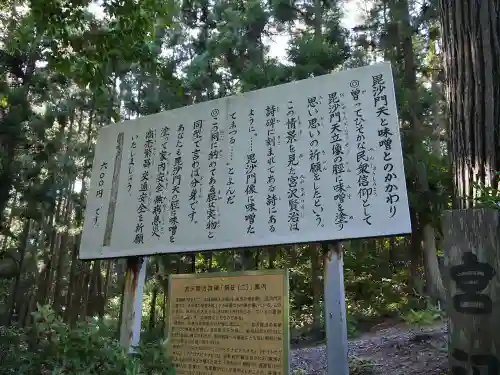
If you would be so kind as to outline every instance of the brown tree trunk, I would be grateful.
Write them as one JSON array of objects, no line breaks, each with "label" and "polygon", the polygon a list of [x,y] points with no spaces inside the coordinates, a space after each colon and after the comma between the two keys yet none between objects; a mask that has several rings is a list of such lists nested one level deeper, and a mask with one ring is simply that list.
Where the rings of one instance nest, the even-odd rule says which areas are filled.
[{"label": "brown tree trunk", "polygon": [[23,225],[20,244],[19,255],[18,269],[13,283],[9,302],[6,309],[7,313],[6,315],[7,317],[5,324],[10,325],[14,314],[19,315],[20,306],[16,306],[16,301],[18,297],[19,287],[24,265],[24,260],[28,243],[31,220],[26,219]]},{"label": "brown tree trunk", "polygon": [[277,255],[277,248],[275,247],[270,247],[267,249],[268,253],[268,268],[270,269],[274,269]]},{"label": "brown tree trunk", "polygon": [[[390,5],[393,20],[398,26],[397,30],[400,47],[400,54],[399,58],[402,64],[403,82],[408,93],[408,112],[402,116],[412,127],[411,152],[418,162],[416,170],[416,189],[419,194],[426,194],[430,191],[427,174],[427,167],[424,161],[426,151],[422,148],[425,132],[423,117],[423,109],[419,101],[419,95],[417,83],[417,74],[413,41],[414,30],[411,24],[410,10],[408,0],[391,0]],[[438,299],[444,299],[445,295],[441,275],[439,271],[434,228],[429,218],[425,214],[429,207],[412,207],[416,211],[412,218],[413,232],[420,232],[412,235],[412,246],[413,256],[417,256],[416,251],[423,254],[425,270],[427,276],[426,283]]]},{"label": "brown tree trunk", "polygon": [[[73,325],[78,317],[78,313],[80,306],[82,286],[82,273],[79,274],[76,272],[78,268],[85,269],[87,267],[78,261],[78,254],[81,238],[81,233],[79,233],[74,240],[72,252],[71,264],[68,289],[67,293],[66,304],[65,319]],[[92,107],[89,116],[89,121],[86,132],[86,142],[89,149],[92,147],[92,133],[94,117],[94,98],[92,101]],[[84,202],[86,191],[87,193],[86,179],[89,173],[86,169],[81,176],[82,186],[79,195],[79,202]],[[75,210],[75,226],[80,227],[83,221],[83,208],[80,204]],[[83,111],[81,111],[79,117],[78,134],[80,134],[82,130],[83,120]],[[86,157],[84,165],[89,163],[90,157]]]},{"label": "brown tree trunk", "polygon": [[100,319],[103,319],[107,303],[107,301],[111,276],[111,271],[112,265],[114,261],[110,260],[106,262],[106,271],[105,275],[103,288],[102,293],[101,304],[99,307],[99,315]]},{"label": "brown tree trunk", "polygon": [[323,258],[321,255],[321,245],[314,245],[310,247],[311,261],[311,272],[312,270],[311,278],[312,286],[313,308],[313,335],[318,339],[320,338],[321,326],[322,308],[321,301],[323,293],[322,280],[322,266]]},{"label": "brown tree trunk", "polygon": [[150,306],[149,327],[149,331],[153,331],[156,321],[156,306],[158,294],[158,287],[155,285],[152,292],[152,298]]},{"label": "brown tree trunk", "polygon": [[99,307],[103,301],[101,301],[102,295],[101,293],[102,289],[102,279],[101,264],[101,260],[94,260],[93,265],[92,272],[90,278],[90,283],[87,295],[85,308],[86,312],[86,316],[94,316],[99,311]]},{"label": "brown tree trunk", "polygon": [[[70,199],[66,198],[66,200],[63,217],[63,224],[65,227],[64,232],[58,234],[58,242],[57,251],[58,255],[57,260],[57,264],[54,276],[55,282],[54,281],[53,304],[54,311],[60,314],[62,311],[63,297],[62,293],[64,288],[64,280],[67,276],[67,270],[66,259],[67,247],[69,238],[68,227],[70,224],[70,218],[72,210],[72,205]],[[69,192],[73,190],[74,184],[70,184],[66,193],[67,197],[72,193]]]},{"label": "brown tree trunk", "polygon": [[443,40],[444,64],[446,76],[445,87],[446,100],[449,119],[449,129],[448,133],[455,192],[454,207],[459,208],[467,208],[473,206],[474,202],[470,197],[478,195],[473,186],[475,182],[498,189],[498,182],[495,174],[500,168],[500,106],[500,80],[497,75],[500,70],[500,2],[496,0],[465,0],[461,1],[441,0],[439,9]]},{"label": "brown tree trunk", "polygon": [[66,309],[64,315],[65,320],[68,321],[70,320],[71,312],[73,309],[73,304],[75,301],[74,295],[78,280],[78,276],[76,273],[78,258],[78,248],[80,240],[80,235],[75,238],[72,250],[70,271],[69,275],[68,286],[65,304]]},{"label": "brown tree trunk", "polygon": [[[500,64],[500,2],[496,0],[465,0],[461,1],[441,0],[439,9],[443,40],[444,64],[446,76],[445,87],[446,100],[449,122],[449,150],[452,166],[455,208],[472,208],[479,193],[476,184],[498,189],[498,181],[496,174],[500,167],[500,110],[498,104],[500,100],[500,82],[498,75]],[[447,282],[449,298],[455,303],[448,303],[450,317],[449,334],[450,366],[456,374],[499,373],[500,342],[498,332],[498,276],[489,274],[492,269],[497,275],[499,271],[498,212],[482,212],[478,210],[455,210],[445,215],[445,266],[455,278]],[[454,267],[462,263],[462,269]],[[477,262],[484,264],[478,268]]]}]

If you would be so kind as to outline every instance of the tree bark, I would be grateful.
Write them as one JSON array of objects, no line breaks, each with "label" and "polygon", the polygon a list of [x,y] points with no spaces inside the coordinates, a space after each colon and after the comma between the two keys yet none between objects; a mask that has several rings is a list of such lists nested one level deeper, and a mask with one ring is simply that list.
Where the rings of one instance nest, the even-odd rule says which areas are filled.
[{"label": "tree bark", "polygon": [[[410,9],[408,0],[390,1],[391,14],[394,22],[398,24],[398,35],[400,46],[400,57],[403,69],[403,82],[408,93],[408,113],[404,116],[411,126],[412,132],[412,141],[411,152],[418,162],[416,170],[416,190],[421,194],[427,194],[429,190],[427,167],[424,161],[425,153],[421,145],[423,144],[425,132],[423,117],[424,112],[419,99],[419,92],[417,82],[417,73],[413,42],[414,30],[411,23]],[[427,289],[432,291],[433,297],[441,300],[445,298],[441,275],[439,271],[434,228],[428,218],[423,214],[430,207],[414,207],[415,212],[412,217],[413,234],[412,239],[412,251],[422,253],[425,268]],[[416,258],[418,254],[413,254]]]},{"label": "tree bark", "polygon": [[321,319],[323,312],[322,306],[321,302],[323,294],[322,271],[323,259],[321,255],[322,252],[321,245],[314,245],[310,247],[311,265],[311,276],[313,304],[313,325],[312,329],[314,338],[320,339],[322,330]]},{"label": "tree bark", "polygon": [[7,313],[7,318],[5,324],[6,326],[10,325],[14,314],[19,315],[20,311],[20,306],[16,306],[16,301],[18,294],[20,283],[21,277],[23,273],[24,267],[24,261],[28,244],[29,235],[31,224],[31,219],[25,219],[22,232],[21,237],[19,252],[19,257],[18,268],[13,285],[9,302],[6,309]]},{"label": "tree bark", "polygon": [[149,331],[151,332],[154,330],[156,322],[156,306],[158,294],[158,287],[156,284],[153,288],[151,302],[150,306],[149,327]]},{"label": "tree bark", "polygon": [[455,1],[451,0],[441,0],[439,9],[443,40],[444,64],[446,76],[445,85],[446,100],[449,119],[449,129],[448,133],[455,193],[454,207],[459,208],[466,208],[474,206],[474,200],[470,197],[477,197],[478,191],[474,187],[475,182],[498,189],[498,183],[495,173],[500,169],[500,153],[498,149],[500,142],[500,80],[497,75],[500,70],[500,2],[495,0],[484,0],[479,2],[474,0]]}]

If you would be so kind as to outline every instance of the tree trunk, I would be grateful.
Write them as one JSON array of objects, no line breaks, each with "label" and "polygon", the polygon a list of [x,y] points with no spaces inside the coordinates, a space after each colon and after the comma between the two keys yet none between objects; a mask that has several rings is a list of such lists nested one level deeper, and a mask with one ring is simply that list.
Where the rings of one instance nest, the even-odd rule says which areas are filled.
[{"label": "tree trunk", "polygon": [[102,293],[101,304],[99,307],[99,316],[101,320],[104,318],[104,315],[107,303],[108,298],[109,288],[111,276],[111,269],[114,261],[110,260],[109,260],[107,261],[106,262],[106,271],[105,275],[103,288]]},{"label": "tree trunk", "polygon": [[275,247],[268,247],[267,252],[268,250],[268,268],[270,269],[274,269],[277,255],[277,248]]},{"label": "tree trunk", "polygon": [[409,283],[410,288],[414,290],[417,294],[422,295],[424,290],[423,285],[424,284],[419,271],[419,267],[421,266],[421,259],[422,251],[421,247],[422,243],[422,239],[421,232],[417,225],[415,224],[417,220],[415,210],[410,207],[410,213],[412,225],[412,230],[410,243],[408,247],[409,257]]},{"label": "tree trunk", "polygon": [[[412,140],[413,144],[411,148],[413,155],[418,161],[416,172],[416,190],[421,194],[429,193],[429,186],[427,174],[427,167],[424,161],[424,151],[422,147],[425,130],[423,122],[423,110],[419,100],[420,95],[418,91],[416,66],[413,42],[412,38],[414,31],[412,27],[408,0],[391,1],[391,8],[393,21],[398,23],[398,32],[403,70],[403,81],[408,94],[408,103],[409,111],[404,116],[411,125],[413,135]],[[417,211],[412,218],[413,231],[418,232],[412,238],[412,253],[416,257],[416,252],[423,252],[425,270],[428,277],[426,281],[428,288],[437,294],[437,298],[443,300],[445,296],[441,275],[439,271],[434,228],[425,214],[429,207],[413,207]],[[420,286],[416,291],[422,292]]]},{"label": "tree trunk", "polygon": [[73,309],[73,304],[75,300],[74,296],[76,287],[77,287],[78,277],[76,273],[77,264],[78,260],[78,248],[80,241],[81,234],[75,238],[72,250],[70,271],[69,275],[68,286],[65,304],[65,309],[64,318],[66,321],[70,321],[71,312]]},{"label": "tree trunk", "polygon": [[90,317],[95,315],[99,311],[99,307],[103,301],[101,301],[102,295],[102,279],[101,264],[101,260],[94,260],[93,265],[92,272],[90,278],[90,283],[87,295],[86,304],[86,316]]},{"label": "tree trunk", "polygon": [[150,332],[154,330],[155,325],[156,321],[156,305],[158,294],[158,287],[155,285],[153,288],[152,294],[152,298],[150,306],[149,326],[149,330]]},{"label": "tree trunk", "polygon": [[72,211],[72,205],[69,197],[74,186],[73,182],[66,191],[66,200],[63,217],[63,224],[65,227],[64,232],[58,234],[58,242],[57,251],[58,255],[57,264],[55,272],[55,278],[53,298],[53,308],[55,312],[60,314],[62,313],[64,280],[67,276],[67,266],[66,261],[67,257],[66,255],[68,248],[68,243],[69,237],[68,228],[70,224],[70,218]]},{"label": "tree trunk", "polygon": [[448,133],[454,182],[455,196],[454,207],[459,208],[467,208],[474,205],[473,197],[477,196],[477,190],[472,186],[475,182],[498,189],[498,182],[495,174],[500,168],[500,153],[498,148],[500,144],[500,80],[497,75],[500,70],[500,2],[495,0],[465,0],[461,1],[441,0],[439,9],[443,40],[444,64],[446,76],[445,87],[446,101],[449,118],[449,129]]},{"label": "tree trunk", "polygon": [[322,265],[323,259],[321,256],[321,245],[313,245],[310,247],[311,261],[311,272],[312,270],[311,278],[312,286],[313,308],[313,328],[312,326],[313,335],[316,339],[320,339],[322,330],[321,323],[321,319],[323,311],[321,303],[323,292],[322,279]]},{"label": "tree trunk", "polygon": [[440,107],[440,103],[442,103],[442,95],[440,87],[438,84],[439,76],[439,72],[434,68],[431,80],[431,88],[433,101],[432,102],[432,114],[434,125],[433,131],[432,148],[432,153],[438,157],[442,156],[441,138],[441,134],[443,130],[442,121],[442,116]]},{"label": "tree trunk", "polygon": [[6,310],[7,314],[6,326],[10,325],[14,314],[17,314],[19,317],[20,310],[19,306],[16,306],[16,300],[18,296],[20,282],[24,267],[24,260],[28,243],[29,236],[31,223],[32,220],[26,219],[23,225],[23,230],[21,236],[19,255],[18,269],[13,285],[11,292],[10,299]]}]

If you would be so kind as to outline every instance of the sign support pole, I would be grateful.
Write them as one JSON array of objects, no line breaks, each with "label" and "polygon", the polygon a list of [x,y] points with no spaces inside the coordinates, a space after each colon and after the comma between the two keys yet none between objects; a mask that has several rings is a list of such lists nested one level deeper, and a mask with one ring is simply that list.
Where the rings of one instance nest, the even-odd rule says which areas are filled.
[{"label": "sign support pole", "polygon": [[327,360],[327,375],[349,375],[348,360],[348,349],[347,326],[344,283],[343,260],[343,251],[342,244],[338,241],[322,244],[324,252],[324,305],[326,340]]},{"label": "sign support pole", "polygon": [[120,345],[130,354],[135,353],[135,348],[139,343],[141,329],[142,307],[143,293],[146,273],[147,257],[127,257],[127,267],[125,277],[125,282],[122,311],[120,333]]}]

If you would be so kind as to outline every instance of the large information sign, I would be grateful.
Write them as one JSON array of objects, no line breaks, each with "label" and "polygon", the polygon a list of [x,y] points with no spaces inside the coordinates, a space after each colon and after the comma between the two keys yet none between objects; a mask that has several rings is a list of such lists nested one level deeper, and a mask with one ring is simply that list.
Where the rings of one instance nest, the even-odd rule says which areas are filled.
[{"label": "large information sign", "polygon": [[91,259],[307,242],[401,234],[411,231],[396,104],[390,63],[381,63],[207,102],[104,127],[99,131],[80,250],[81,259]]},{"label": "large information sign", "polygon": [[185,275],[171,275],[169,281],[169,310],[168,325],[169,331],[168,350],[173,360],[177,375],[231,375],[235,374],[264,375],[288,375],[289,331],[288,306],[288,273],[284,270],[270,270],[266,271],[252,271],[236,273]]}]

